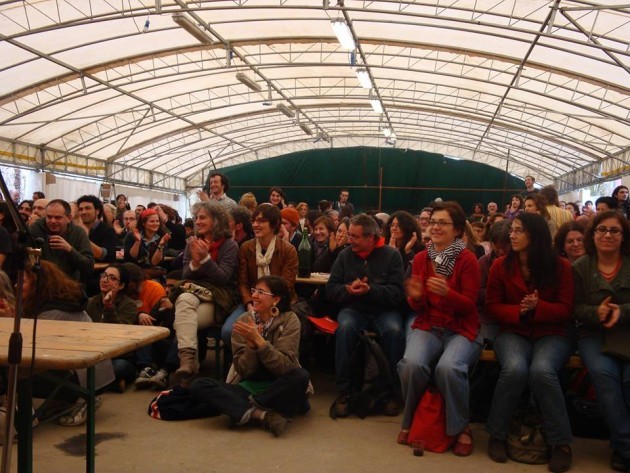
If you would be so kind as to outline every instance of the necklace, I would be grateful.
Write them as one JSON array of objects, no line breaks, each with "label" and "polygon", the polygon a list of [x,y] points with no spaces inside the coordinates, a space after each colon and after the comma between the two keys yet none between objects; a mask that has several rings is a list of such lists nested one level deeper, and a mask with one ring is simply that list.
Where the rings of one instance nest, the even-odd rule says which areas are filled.
[{"label": "necklace", "polygon": [[622,258],[618,258],[617,262],[614,268],[611,272],[607,272],[603,270],[598,266],[598,270],[601,276],[608,281],[613,280],[616,275],[621,267],[622,262]]}]

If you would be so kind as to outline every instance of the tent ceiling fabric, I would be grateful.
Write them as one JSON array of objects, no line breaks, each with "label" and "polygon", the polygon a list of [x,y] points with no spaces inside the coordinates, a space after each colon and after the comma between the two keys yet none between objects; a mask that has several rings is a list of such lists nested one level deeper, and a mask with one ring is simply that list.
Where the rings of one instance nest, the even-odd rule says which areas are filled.
[{"label": "tent ceiling fabric", "polygon": [[[313,148],[357,146],[387,146],[383,129],[388,128],[397,136],[393,146],[435,152],[485,163],[503,169],[519,175],[533,174],[539,182],[571,186],[570,177],[582,169],[592,182],[611,172],[627,172],[630,142],[630,5],[619,2],[516,0],[381,1],[289,0],[183,1],[26,0],[0,2],[0,161],[180,190],[201,184],[202,171]],[[347,22],[358,45],[355,55],[341,48],[330,24],[335,18]],[[200,41],[174,21],[173,14],[182,15],[213,44]],[[354,69],[366,69],[375,89],[361,88]],[[235,77],[242,72],[261,88],[255,93]],[[369,98],[380,100],[385,112],[374,113]],[[295,115],[289,118],[276,105],[285,104]]]}]

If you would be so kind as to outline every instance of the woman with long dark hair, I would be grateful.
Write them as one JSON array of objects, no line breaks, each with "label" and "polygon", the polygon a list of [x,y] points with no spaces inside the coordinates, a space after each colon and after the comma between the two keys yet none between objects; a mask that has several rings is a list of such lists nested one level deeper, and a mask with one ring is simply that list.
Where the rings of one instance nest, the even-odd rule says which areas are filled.
[{"label": "woman with long dark hair", "polygon": [[524,202],[523,197],[519,194],[515,194],[511,197],[509,209],[505,213],[505,217],[508,219],[512,219],[520,214],[523,210]]},{"label": "woman with long dark hair", "polygon": [[551,449],[550,472],[561,472],[569,469],[572,457],[570,445],[572,438],[564,397],[558,375],[572,353],[572,344],[567,335],[567,323],[571,316],[573,299],[573,281],[569,262],[555,254],[552,249],[549,228],[544,218],[538,214],[522,213],[512,221],[510,230],[511,250],[505,257],[498,258],[491,266],[486,295],[486,314],[500,324],[500,332],[493,344],[501,369],[486,427],[490,435],[488,450],[490,458],[498,462],[507,462],[506,441],[511,420],[524,390],[529,386],[542,414],[547,442]]},{"label": "woman with long dark hair", "polygon": [[280,187],[275,186],[270,189],[269,202],[273,205],[277,206],[281,211],[286,205],[286,195]]},{"label": "woman with long dark hair", "polygon": [[405,211],[396,211],[390,217],[384,229],[384,233],[385,241],[392,247],[398,250],[402,257],[405,269],[407,269],[408,264],[412,261],[416,253],[425,248],[422,242],[422,232],[415,218],[409,213]]},{"label": "woman with long dark hair", "polygon": [[575,281],[575,316],[578,326],[578,347],[595,389],[598,404],[611,433],[610,446],[613,451],[611,467],[618,471],[630,471],[630,389],[630,319],[629,315],[630,297],[630,222],[615,210],[597,213],[584,235],[584,243],[587,255],[574,263],[573,270]]},{"label": "woman with long dark hair", "polygon": [[242,314],[234,324],[232,336],[233,362],[226,383],[210,378],[196,380],[192,385],[192,393],[197,402],[206,404],[215,412],[228,415],[234,423],[240,426],[255,420],[275,436],[279,436],[284,430],[289,419],[308,410],[307,391],[309,384],[309,373],[299,365],[300,320],[290,309],[292,293],[290,286],[283,278],[276,276],[262,276],[249,288],[252,300],[252,311]]}]

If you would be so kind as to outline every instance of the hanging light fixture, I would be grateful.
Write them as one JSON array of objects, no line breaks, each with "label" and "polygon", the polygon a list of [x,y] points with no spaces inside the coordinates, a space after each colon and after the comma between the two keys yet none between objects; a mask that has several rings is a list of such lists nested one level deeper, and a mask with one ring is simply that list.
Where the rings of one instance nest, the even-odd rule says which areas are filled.
[{"label": "hanging light fixture", "polygon": [[314,134],[313,133],[306,123],[299,123],[299,126],[305,134],[310,135]]},{"label": "hanging light fixture", "polygon": [[384,111],[381,101],[377,98],[371,98],[370,101],[371,105],[373,109],[376,113],[383,113]]},{"label": "hanging light fixture", "polygon": [[331,24],[334,32],[337,37],[340,44],[343,49],[352,51],[356,49],[356,45],[350,29],[347,23],[341,18],[338,18],[331,21]]},{"label": "hanging light fixture", "polygon": [[174,13],[172,16],[173,21],[185,30],[191,35],[199,41],[204,44],[213,44],[213,40],[206,31],[202,30],[198,25],[193,22],[185,15],[181,13]]},{"label": "hanging light fixture", "polygon": [[360,84],[362,88],[367,89],[372,89],[373,85],[368,72],[367,69],[363,68],[357,68],[355,72],[355,73]]},{"label": "hanging light fixture", "polygon": [[262,88],[255,80],[249,77],[243,73],[237,73],[236,75],[236,79],[248,87],[252,90],[256,92],[261,92]]},{"label": "hanging light fixture", "polygon": [[287,106],[281,103],[277,105],[277,109],[286,116],[290,118],[293,118],[295,115]]}]

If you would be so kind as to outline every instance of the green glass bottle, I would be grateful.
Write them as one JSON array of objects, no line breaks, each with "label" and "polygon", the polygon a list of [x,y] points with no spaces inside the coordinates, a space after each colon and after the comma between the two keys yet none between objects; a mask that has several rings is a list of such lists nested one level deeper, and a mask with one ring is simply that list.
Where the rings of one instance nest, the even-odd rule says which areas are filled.
[{"label": "green glass bottle", "polygon": [[298,277],[305,278],[310,277],[311,273],[312,254],[312,250],[308,235],[304,228],[302,234],[302,240],[298,248]]}]

